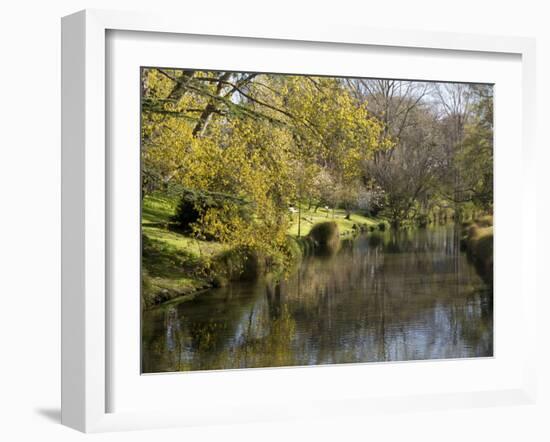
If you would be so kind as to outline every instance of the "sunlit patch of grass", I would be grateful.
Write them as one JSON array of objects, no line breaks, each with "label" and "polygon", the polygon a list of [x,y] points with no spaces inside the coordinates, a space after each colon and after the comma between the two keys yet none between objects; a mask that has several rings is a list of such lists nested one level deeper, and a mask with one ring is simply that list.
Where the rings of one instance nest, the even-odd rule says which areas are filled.
[{"label": "sunlit patch of grass", "polygon": [[[301,214],[300,236],[306,236],[315,224],[331,221],[337,224],[341,235],[347,235],[354,231],[353,226],[359,226],[364,225],[365,227],[378,225],[379,220],[372,218],[366,217],[356,213],[351,213],[349,221],[346,217],[346,213],[343,209],[328,210],[323,208],[319,208],[316,213],[313,209],[302,209]],[[288,231],[289,234],[296,236],[298,235],[298,212],[292,215],[292,224]]]},{"label": "sunlit patch of grass", "polygon": [[144,225],[142,229],[144,235],[145,235],[151,239],[161,242],[175,249],[184,250],[189,254],[198,257],[211,256],[222,252],[227,248],[219,242],[198,240],[180,233],[157,227],[149,227]]},{"label": "sunlit patch of grass", "polygon": [[224,245],[215,242],[201,241],[169,229],[177,204],[177,197],[154,194],[145,196],[142,203],[142,262],[143,266],[142,283],[142,298],[145,306],[148,307],[177,297],[191,295],[204,288],[212,285],[201,272],[201,267],[204,260],[225,251]]},{"label": "sunlit patch of grass", "polygon": [[209,282],[197,272],[200,268],[200,260],[197,256],[185,249],[179,248],[169,243],[156,239],[144,234],[142,238],[142,297],[145,307],[149,307],[153,305],[176,297],[193,293],[202,288],[209,287]]},{"label": "sunlit patch of grass", "polygon": [[149,227],[143,226],[142,247],[142,262],[143,266],[142,285],[142,298],[146,307],[178,297],[193,294],[198,290],[212,286],[212,282],[203,272],[203,262],[221,253],[226,249],[222,244],[214,242],[200,241],[169,230],[156,227]]},{"label": "sunlit patch of grass", "polygon": [[175,214],[177,203],[177,197],[171,196],[166,196],[158,194],[144,196],[142,203],[142,223],[152,223],[156,224],[161,223],[168,223],[171,221],[171,217]]}]

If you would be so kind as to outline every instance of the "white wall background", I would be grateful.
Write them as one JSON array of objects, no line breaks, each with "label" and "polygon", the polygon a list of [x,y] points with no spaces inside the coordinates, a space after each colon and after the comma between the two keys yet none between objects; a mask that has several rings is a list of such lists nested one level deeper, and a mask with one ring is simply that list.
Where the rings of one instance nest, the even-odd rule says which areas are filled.
[{"label": "white wall background", "polygon": [[61,0],[53,1],[19,0],[3,4],[0,13],[0,371],[0,439],[7,441],[30,440],[77,441],[88,437],[103,441],[142,441],[160,438],[196,440],[357,440],[430,440],[461,441],[467,440],[530,441],[549,440],[550,388],[549,326],[546,317],[550,304],[545,297],[539,302],[540,396],[537,406],[510,407],[372,416],[361,421],[342,419],[320,422],[291,422],[272,424],[109,434],[86,436],[59,425],[60,387],[60,17],[83,8],[104,8],[134,10],[162,10],[181,15],[182,24],[196,13],[247,17],[252,20],[287,21],[312,20],[329,23],[347,23],[382,28],[400,28],[528,36],[536,36],[538,45],[539,201],[539,277],[540,292],[550,295],[549,284],[541,279],[549,264],[541,250],[550,248],[545,223],[549,215],[545,197],[550,189],[547,167],[550,157],[543,131],[550,120],[550,113],[545,103],[549,101],[550,59],[550,16],[543,1],[422,0],[299,2],[295,0],[247,1],[199,1]]}]

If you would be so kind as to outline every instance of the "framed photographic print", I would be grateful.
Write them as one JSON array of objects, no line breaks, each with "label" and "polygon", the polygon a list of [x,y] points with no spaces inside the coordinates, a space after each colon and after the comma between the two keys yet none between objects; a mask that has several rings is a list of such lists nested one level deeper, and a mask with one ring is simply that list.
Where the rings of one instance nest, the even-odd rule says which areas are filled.
[{"label": "framed photographic print", "polygon": [[143,67],[141,72],[142,312],[142,373],[331,364],[493,356],[492,293],[493,249],[493,84],[429,82],[403,80]]},{"label": "framed photographic print", "polygon": [[259,28],[252,24],[197,22],[183,26],[168,17],[86,10],[63,19],[63,368],[62,421],[84,432],[365,413],[380,410],[478,406],[530,402],[534,391],[532,335],[536,292],[522,225],[534,213],[530,131],[534,102],[534,43],[528,39],[343,28]]}]

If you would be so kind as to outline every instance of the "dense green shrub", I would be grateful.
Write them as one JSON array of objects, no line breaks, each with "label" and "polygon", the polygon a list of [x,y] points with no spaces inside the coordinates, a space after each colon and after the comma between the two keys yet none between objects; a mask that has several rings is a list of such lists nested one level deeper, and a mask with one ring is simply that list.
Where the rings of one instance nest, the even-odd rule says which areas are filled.
[{"label": "dense green shrub", "polygon": [[311,230],[308,236],[310,238],[314,241],[317,250],[322,253],[335,253],[340,248],[340,238],[338,225],[334,222],[322,222],[314,225]]},{"label": "dense green shrub", "polygon": [[180,199],[176,208],[176,212],[172,219],[178,229],[185,232],[189,232],[192,228],[192,224],[198,221],[202,215],[206,213],[209,209],[216,208],[221,208],[228,204],[236,204],[240,210],[240,215],[244,218],[250,217],[249,203],[245,200],[232,195],[216,192],[201,191],[189,189],[182,190]]}]

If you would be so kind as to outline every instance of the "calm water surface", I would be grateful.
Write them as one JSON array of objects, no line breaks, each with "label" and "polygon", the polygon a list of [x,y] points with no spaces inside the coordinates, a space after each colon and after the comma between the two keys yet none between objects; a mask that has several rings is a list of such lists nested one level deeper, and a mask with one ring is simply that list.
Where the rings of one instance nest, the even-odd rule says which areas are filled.
[{"label": "calm water surface", "polygon": [[368,234],[343,243],[341,250],[331,257],[308,257],[288,280],[278,284],[263,279],[254,283],[241,283],[203,293],[193,301],[174,304],[145,312],[142,318],[142,372],[155,372],[347,363],[493,356],[493,336],[492,294],[479,277],[459,247],[457,231],[452,226],[432,229]]}]

